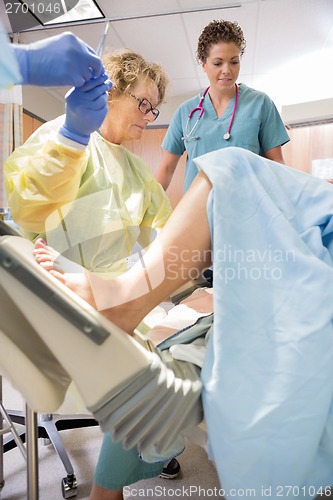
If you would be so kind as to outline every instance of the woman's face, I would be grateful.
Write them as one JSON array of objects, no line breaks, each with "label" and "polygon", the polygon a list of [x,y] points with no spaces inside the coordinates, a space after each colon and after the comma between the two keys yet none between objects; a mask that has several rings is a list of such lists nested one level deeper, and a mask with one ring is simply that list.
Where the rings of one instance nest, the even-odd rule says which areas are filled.
[{"label": "woman's face", "polygon": [[238,78],[240,70],[241,51],[237,45],[233,42],[227,43],[221,42],[211,46],[206,62],[201,65],[209,80],[211,87],[217,90],[224,90],[231,89],[235,84]]},{"label": "woman's face", "polygon": [[111,142],[120,144],[124,141],[140,139],[146,126],[150,123],[154,121],[154,117],[151,111],[146,114],[142,113],[138,108],[140,99],[147,99],[155,109],[159,98],[158,89],[155,83],[150,78],[142,77],[131,87],[129,91],[132,95],[126,92],[112,98],[109,104],[109,111],[102,128],[106,131],[107,139]]}]

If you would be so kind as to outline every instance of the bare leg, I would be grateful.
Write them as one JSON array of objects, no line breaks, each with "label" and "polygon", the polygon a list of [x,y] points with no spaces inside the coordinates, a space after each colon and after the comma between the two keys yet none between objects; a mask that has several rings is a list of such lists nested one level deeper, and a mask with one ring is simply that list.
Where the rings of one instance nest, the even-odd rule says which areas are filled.
[{"label": "bare leg", "polygon": [[99,486],[94,483],[89,497],[89,500],[124,500],[123,494],[123,490],[108,490],[103,488]]},{"label": "bare leg", "polygon": [[[73,282],[73,276],[67,273],[62,274],[55,270],[57,266],[53,267],[52,273],[83,298],[98,308],[102,314],[129,333],[137,326],[147,313],[192,277],[194,271],[200,272],[211,265],[211,246],[210,233],[206,210],[207,199],[211,189],[211,185],[206,175],[201,172],[193,183],[190,189],[181,200],[157,239],[144,256],[144,269],[141,264],[136,265],[123,275],[111,280],[102,280],[93,273],[86,273],[85,277],[81,275],[79,284]],[[36,260],[44,265],[45,269],[52,270],[52,262],[53,256],[48,257],[48,247],[40,243],[36,247],[36,252],[40,252]]]},{"label": "bare leg", "polygon": [[[152,309],[192,277],[194,271],[200,272],[211,265],[211,242],[209,225],[206,212],[207,199],[212,187],[206,175],[200,172],[189,190],[179,203],[158,238],[146,253],[145,258],[145,270],[147,277],[147,282],[156,283],[155,277],[160,275],[164,264],[164,277],[157,286],[150,287],[149,291],[132,300],[125,300],[120,304],[101,311],[104,315],[126,331],[131,332],[146,315]],[[142,285],[142,271],[135,266],[126,273],[117,279],[117,298],[124,298],[134,296],[136,290]],[[90,276],[90,283],[95,291],[94,276]],[[98,287],[96,287],[95,298],[98,303]],[[109,296],[101,289],[101,294],[104,298]]]}]

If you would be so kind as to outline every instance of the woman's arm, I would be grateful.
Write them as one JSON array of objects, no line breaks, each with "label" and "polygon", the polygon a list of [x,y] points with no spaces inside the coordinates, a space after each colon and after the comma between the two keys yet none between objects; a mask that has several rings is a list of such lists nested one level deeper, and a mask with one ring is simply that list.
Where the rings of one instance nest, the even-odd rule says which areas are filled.
[{"label": "woman's arm", "polygon": [[160,183],[166,191],[169,186],[181,156],[176,155],[165,150],[163,150],[161,163],[155,175],[156,180]]},{"label": "woman's arm", "polygon": [[89,155],[84,148],[83,150],[72,148],[58,142],[52,133],[48,134],[43,130],[14,151],[14,152],[6,161],[4,170],[7,195],[12,216],[16,223],[24,230],[39,234],[44,233],[45,229],[45,219],[62,205],[75,199],[79,188],[81,177],[85,169]]},{"label": "woman's arm", "polygon": [[280,145],[269,150],[264,153],[265,158],[269,159],[270,160],[284,164],[285,164],[284,158],[283,157],[282,148]]}]

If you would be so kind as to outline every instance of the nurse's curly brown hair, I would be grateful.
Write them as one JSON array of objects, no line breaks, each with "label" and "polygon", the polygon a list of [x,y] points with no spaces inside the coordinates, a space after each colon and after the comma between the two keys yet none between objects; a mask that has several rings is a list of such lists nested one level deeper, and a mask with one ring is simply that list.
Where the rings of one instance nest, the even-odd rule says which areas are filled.
[{"label": "nurse's curly brown hair", "polygon": [[141,55],[129,49],[119,49],[104,55],[103,60],[107,75],[113,84],[113,88],[109,92],[110,96],[116,92],[124,92],[131,89],[133,85],[137,82],[140,77],[146,77],[152,80],[157,86],[159,98],[157,105],[164,101],[167,87],[169,82],[169,78],[164,70],[159,64],[145,60]]},{"label": "nurse's curly brown hair", "polygon": [[224,20],[214,20],[205,27],[199,36],[197,50],[197,58],[200,63],[205,63],[209,55],[210,50],[212,46],[218,43],[228,43],[232,42],[238,46],[242,56],[246,47],[246,41],[241,28],[238,23]]}]

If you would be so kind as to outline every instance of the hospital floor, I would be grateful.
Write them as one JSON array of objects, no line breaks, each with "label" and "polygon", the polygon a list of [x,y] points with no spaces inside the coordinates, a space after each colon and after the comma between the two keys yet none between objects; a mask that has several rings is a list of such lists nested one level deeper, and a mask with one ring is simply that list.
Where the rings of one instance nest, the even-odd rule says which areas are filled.
[{"label": "hospital floor", "polygon": [[[187,443],[186,449],[178,458],[181,465],[181,473],[175,480],[167,480],[158,478],[142,481],[128,487],[125,493],[126,500],[131,500],[142,498],[153,500],[176,497],[181,500],[190,498],[196,500],[203,497],[222,498],[219,494],[219,484],[214,466],[208,459],[205,451],[200,447]],[[77,496],[72,498],[79,500],[88,499],[94,470],[102,440],[102,434],[98,427],[85,428],[61,431],[61,435],[75,472],[78,485]],[[39,500],[62,500],[61,484],[62,478],[66,475],[61,461],[51,445],[45,446],[39,439]],[[4,454],[4,467],[5,485],[0,494],[1,500],[27,500],[26,473],[25,462],[18,447]],[[3,385],[3,397],[6,408],[19,410],[24,408],[24,404],[20,396],[5,379]]]}]

